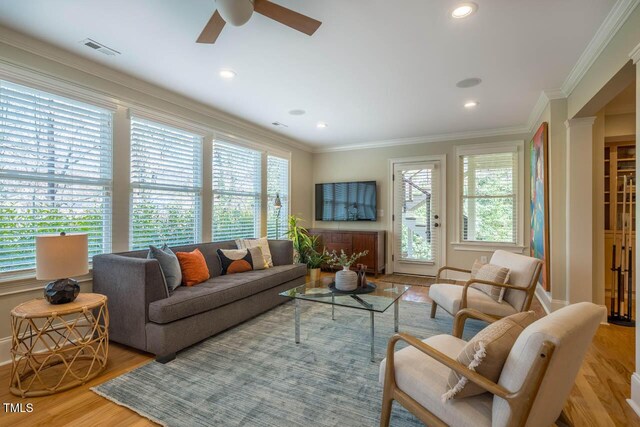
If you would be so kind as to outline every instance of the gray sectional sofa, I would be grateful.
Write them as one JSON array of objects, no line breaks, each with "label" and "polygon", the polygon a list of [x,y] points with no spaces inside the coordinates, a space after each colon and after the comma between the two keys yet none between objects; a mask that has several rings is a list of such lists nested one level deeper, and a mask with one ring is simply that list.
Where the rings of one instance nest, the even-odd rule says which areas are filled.
[{"label": "gray sectional sofa", "polygon": [[171,248],[175,251],[189,252],[198,247],[205,257],[211,277],[208,281],[192,287],[179,286],[170,296],[167,291],[158,261],[154,259],[147,259],[147,250],[98,255],[93,257],[93,291],[107,296],[110,315],[110,340],[155,354],[157,360],[164,363],[175,358],[176,352],[266,311],[288,300],[277,294],[305,283],[306,265],[293,263],[293,251],[292,242],[285,240],[269,240],[269,246],[273,260],[274,268],[221,276],[221,267],[216,249],[236,249],[235,241],[198,244]]}]

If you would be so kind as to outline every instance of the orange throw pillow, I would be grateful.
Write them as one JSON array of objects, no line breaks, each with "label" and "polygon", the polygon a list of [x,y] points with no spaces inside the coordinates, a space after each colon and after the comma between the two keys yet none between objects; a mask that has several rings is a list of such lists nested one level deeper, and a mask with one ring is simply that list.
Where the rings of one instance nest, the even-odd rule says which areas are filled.
[{"label": "orange throw pillow", "polygon": [[182,274],[182,281],[185,286],[193,286],[203,282],[210,278],[210,274],[203,254],[196,248],[193,252],[178,252],[176,253],[180,266]]}]

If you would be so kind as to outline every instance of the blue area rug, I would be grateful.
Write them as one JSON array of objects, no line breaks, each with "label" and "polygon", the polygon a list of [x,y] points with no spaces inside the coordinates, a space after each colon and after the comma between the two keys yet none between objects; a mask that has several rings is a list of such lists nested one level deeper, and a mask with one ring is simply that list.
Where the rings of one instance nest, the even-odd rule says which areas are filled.
[{"label": "blue area rug", "polygon": [[[152,420],[166,426],[341,426],[374,426],[379,424],[382,388],[378,383],[379,362],[385,357],[386,345],[393,332],[393,307],[382,314],[375,314],[376,340],[376,363],[370,361],[369,333],[369,313],[362,310],[336,307],[336,321],[331,321],[331,306],[303,301],[301,305],[301,344],[294,343],[294,304],[287,303],[234,328],[180,352],[175,360],[164,365],[155,361],[93,388],[95,392]],[[441,311],[435,320],[428,317],[430,304],[401,301],[400,306],[400,331],[422,338],[444,333],[451,334],[452,317]],[[394,427],[421,426],[421,422],[399,405],[394,405],[391,423]],[[482,322],[469,320],[465,332],[467,340],[485,326]]]}]

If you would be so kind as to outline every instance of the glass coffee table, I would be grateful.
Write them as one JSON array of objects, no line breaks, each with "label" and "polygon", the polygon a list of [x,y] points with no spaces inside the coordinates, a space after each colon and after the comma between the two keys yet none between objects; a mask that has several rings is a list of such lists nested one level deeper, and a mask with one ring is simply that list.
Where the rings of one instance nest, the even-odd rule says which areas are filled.
[{"label": "glass coffee table", "polygon": [[399,309],[399,301],[402,296],[411,286],[407,285],[385,282],[368,282],[376,285],[376,289],[370,293],[353,295],[349,294],[333,293],[328,286],[334,281],[333,277],[324,277],[319,280],[307,283],[284,292],[280,293],[281,296],[293,298],[295,302],[295,341],[297,345],[300,341],[300,300],[332,305],[332,319],[335,320],[335,306],[346,307],[358,310],[368,311],[370,315],[370,331],[371,361],[374,361],[374,336],[375,332],[374,319],[374,313],[384,313],[392,304],[394,308],[394,330],[398,333]]}]

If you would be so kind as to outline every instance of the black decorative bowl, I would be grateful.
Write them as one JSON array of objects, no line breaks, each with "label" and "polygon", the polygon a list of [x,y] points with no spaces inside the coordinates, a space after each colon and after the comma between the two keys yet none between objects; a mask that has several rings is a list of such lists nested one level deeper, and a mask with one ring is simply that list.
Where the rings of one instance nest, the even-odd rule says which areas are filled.
[{"label": "black decorative bowl", "polygon": [[374,292],[376,289],[376,285],[368,281],[366,288],[359,287],[352,291],[344,291],[338,290],[335,286],[335,280],[329,284],[329,290],[333,293],[337,295],[349,295],[366,294]]}]

